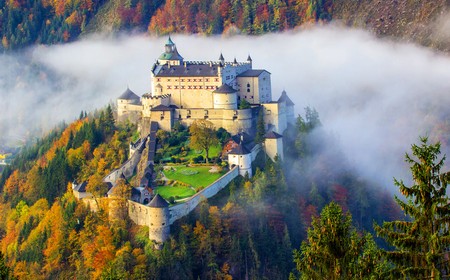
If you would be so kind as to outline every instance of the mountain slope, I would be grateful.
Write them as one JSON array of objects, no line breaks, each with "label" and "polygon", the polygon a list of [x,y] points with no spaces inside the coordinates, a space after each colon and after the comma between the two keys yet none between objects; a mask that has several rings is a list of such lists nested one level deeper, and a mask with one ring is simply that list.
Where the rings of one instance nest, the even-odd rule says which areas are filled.
[{"label": "mountain slope", "polygon": [[76,40],[80,35],[97,32],[112,33],[129,30],[143,31],[148,29],[150,33],[159,34],[175,33],[230,34],[239,33],[255,35],[309,26],[313,23],[340,22],[348,26],[367,29],[380,36],[387,36],[417,43],[448,52],[450,48],[450,32],[444,27],[450,25],[447,19],[450,11],[450,0],[427,1],[407,0],[389,0],[385,1],[373,0],[354,1],[350,0],[276,0],[264,1],[248,0],[244,1],[230,0],[219,1],[215,0],[166,0],[147,1],[141,0],[128,1],[122,0],[105,0],[101,1],[83,0],[34,0],[26,2],[17,0],[6,1],[0,0],[0,35],[2,42],[0,49],[16,49],[37,43],[50,44]]},{"label": "mountain slope", "polygon": [[335,1],[333,15],[334,21],[341,21],[346,25],[370,30],[380,36],[388,36],[397,38],[408,41],[416,42],[420,44],[445,51],[450,51],[450,30],[444,30],[444,25],[449,23],[443,22],[449,17],[450,7],[450,1],[446,0],[425,1],[392,0],[382,1],[364,0],[362,1]]}]

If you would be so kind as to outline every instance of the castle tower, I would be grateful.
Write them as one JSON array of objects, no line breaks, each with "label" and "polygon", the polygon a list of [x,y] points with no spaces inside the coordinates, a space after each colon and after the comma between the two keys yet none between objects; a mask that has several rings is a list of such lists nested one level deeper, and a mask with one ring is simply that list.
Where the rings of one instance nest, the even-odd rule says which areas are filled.
[{"label": "castle tower", "polygon": [[251,166],[252,160],[251,151],[250,151],[246,148],[242,142],[242,138],[241,141],[239,145],[231,150],[228,154],[228,159],[230,167],[230,168],[234,165],[238,166],[239,168],[239,174],[243,176],[244,177],[247,173],[250,179],[252,176],[252,170]]},{"label": "castle tower", "polygon": [[121,95],[118,97],[117,102],[118,121],[123,121],[127,119],[130,119],[130,121],[135,121],[135,119],[141,114],[138,112],[140,109],[141,104],[140,101],[140,97],[137,95],[127,87],[126,91]]},{"label": "castle tower", "polygon": [[165,45],[165,51],[163,54],[162,53],[158,59],[158,63],[161,65],[166,65],[164,64],[173,65],[181,65],[183,62],[183,58],[178,52],[176,46],[173,42],[169,36],[168,40]]},{"label": "castle tower", "polygon": [[170,234],[170,226],[169,222],[170,218],[169,207],[168,209],[169,203],[165,200],[158,194],[151,200],[151,202],[147,205],[149,206],[148,211],[149,211],[148,215],[149,219],[149,239],[153,240],[159,243],[161,243],[168,239]]},{"label": "castle tower", "polygon": [[286,111],[286,118],[288,123],[295,124],[295,113],[294,109],[295,104],[292,101],[288,96],[285,90],[283,90],[281,95],[279,99],[278,98],[278,103],[285,103]]},{"label": "castle tower", "polygon": [[252,64],[252,59],[249,53],[247,60],[247,64],[248,62],[251,66]]},{"label": "castle tower", "polygon": [[225,64],[225,60],[222,53],[220,53],[219,61],[223,66]]},{"label": "castle tower", "polygon": [[284,158],[283,148],[282,135],[279,134],[273,131],[271,131],[267,133],[266,132],[264,144],[266,153],[272,160],[273,161],[275,161],[275,157],[277,154],[279,158],[282,159]]},{"label": "castle tower", "polygon": [[214,97],[213,96],[214,102],[214,109],[227,109],[236,110],[237,108],[237,96],[236,92],[238,92],[230,86],[226,84],[222,84],[219,88],[213,91]]}]

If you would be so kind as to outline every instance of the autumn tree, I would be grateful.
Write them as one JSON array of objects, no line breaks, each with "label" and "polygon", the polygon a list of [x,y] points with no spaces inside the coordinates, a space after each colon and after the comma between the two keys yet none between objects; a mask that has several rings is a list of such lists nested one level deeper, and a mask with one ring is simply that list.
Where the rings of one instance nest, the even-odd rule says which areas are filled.
[{"label": "autumn tree", "polygon": [[400,221],[384,222],[382,226],[374,224],[375,229],[378,235],[394,246],[394,250],[385,252],[386,257],[395,265],[390,272],[392,277],[432,279],[440,279],[445,276],[441,274],[441,266],[448,267],[448,250],[450,243],[449,231],[450,227],[450,206],[446,191],[449,177],[449,173],[442,174],[440,171],[444,164],[445,156],[439,159],[440,149],[440,143],[428,144],[428,139],[424,136],[420,141],[420,145],[412,144],[412,156],[406,153],[405,160],[410,166],[413,182],[412,186],[406,186],[403,181],[394,179],[395,185],[399,187],[400,192],[405,196],[407,200],[402,200],[397,197],[394,198],[406,214],[411,218],[406,221]]},{"label": "autumn tree", "polygon": [[128,217],[128,199],[130,199],[131,193],[131,188],[124,177],[117,180],[117,184],[113,187],[112,192],[109,196],[110,204],[110,212],[115,219],[124,220]]},{"label": "autumn tree", "polygon": [[208,163],[209,155],[209,151],[212,146],[219,144],[219,141],[217,137],[215,128],[213,123],[207,120],[197,120],[188,128],[191,136],[190,141],[190,146],[194,149],[204,149],[205,153],[206,163]]},{"label": "autumn tree", "polygon": [[368,279],[375,274],[377,266],[377,257],[378,251],[371,235],[360,236],[352,225],[352,219],[350,214],[344,214],[340,206],[337,203],[333,202],[323,208],[320,217],[314,218],[311,226],[307,232],[307,241],[303,241],[300,250],[294,250],[294,260],[297,270],[300,274],[300,279]]},{"label": "autumn tree", "polygon": [[15,279],[12,274],[12,272],[10,268],[6,265],[6,262],[4,256],[2,252],[0,252],[0,279],[4,279],[7,280],[11,279]]}]

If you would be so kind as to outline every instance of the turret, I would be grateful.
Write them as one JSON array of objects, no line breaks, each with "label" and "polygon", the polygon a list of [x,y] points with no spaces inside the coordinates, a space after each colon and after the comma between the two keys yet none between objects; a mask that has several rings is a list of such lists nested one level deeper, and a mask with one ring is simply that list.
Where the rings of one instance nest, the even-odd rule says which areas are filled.
[{"label": "turret", "polygon": [[245,147],[243,143],[243,139],[241,137],[241,140],[238,146],[232,149],[228,154],[228,159],[230,167],[231,169],[234,165],[239,167],[239,174],[242,176],[248,175],[249,178],[253,177],[252,176],[252,165],[251,167],[252,160],[251,151],[250,151]]},{"label": "turret", "polygon": [[170,222],[169,203],[165,200],[157,193],[148,205],[149,216],[149,239],[153,240],[159,243],[161,243],[168,239],[170,234]]},{"label": "turret", "polygon": [[214,102],[214,109],[227,109],[236,110],[237,108],[237,91],[230,86],[226,84],[222,84],[219,88],[214,91],[213,90],[214,98],[213,96]]},{"label": "turret", "polygon": [[119,122],[127,118],[131,110],[130,105],[140,105],[140,97],[137,95],[127,87],[126,91],[121,95],[117,98],[117,110]]},{"label": "turret", "polygon": [[288,123],[295,124],[295,112],[294,105],[295,105],[292,101],[288,96],[285,90],[283,90],[279,99],[278,98],[278,103],[285,103],[286,111],[286,118]]},{"label": "turret", "polygon": [[170,65],[181,65],[183,62],[183,58],[178,52],[176,46],[173,42],[169,36],[168,40],[165,45],[165,52],[159,56],[158,60],[158,64],[163,65],[167,64]]},{"label": "turret", "polygon": [[219,61],[223,66],[225,64],[225,60],[221,52],[220,54]]}]

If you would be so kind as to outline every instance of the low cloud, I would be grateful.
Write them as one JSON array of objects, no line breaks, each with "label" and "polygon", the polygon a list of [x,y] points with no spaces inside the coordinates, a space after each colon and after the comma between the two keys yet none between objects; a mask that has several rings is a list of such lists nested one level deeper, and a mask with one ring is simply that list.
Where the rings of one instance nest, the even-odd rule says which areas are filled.
[{"label": "low cloud", "polygon": [[[395,43],[378,39],[363,31],[327,26],[304,31],[265,35],[258,37],[209,37],[174,35],[173,39],[181,55],[187,60],[218,60],[221,51],[227,61],[245,61],[248,55],[252,55],[254,68],[263,68],[272,73],[272,91],[276,99],[284,88],[296,105],[297,112],[302,113],[305,106],[315,107],[319,113],[325,129],[335,135],[348,160],[362,175],[392,186],[392,176],[402,178],[407,175],[407,169],[403,163],[404,153],[409,151],[411,143],[417,142],[420,135],[433,135],[437,120],[447,119],[450,90],[450,58],[415,45]],[[47,129],[64,119],[69,121],[77,116],[81,110],[93,110],[115,100],[128,86],[140,96],[150,90],[150,68],[162,51],[166,38],[154,38],[141,36],[110,39],[90,38],[67,45],[34,48],[18,55],[0,55],[0,63],[5,66],[0,69],[0,97],[4,106],[0,118],[1,137],[21,135],[36,128]]]}]

